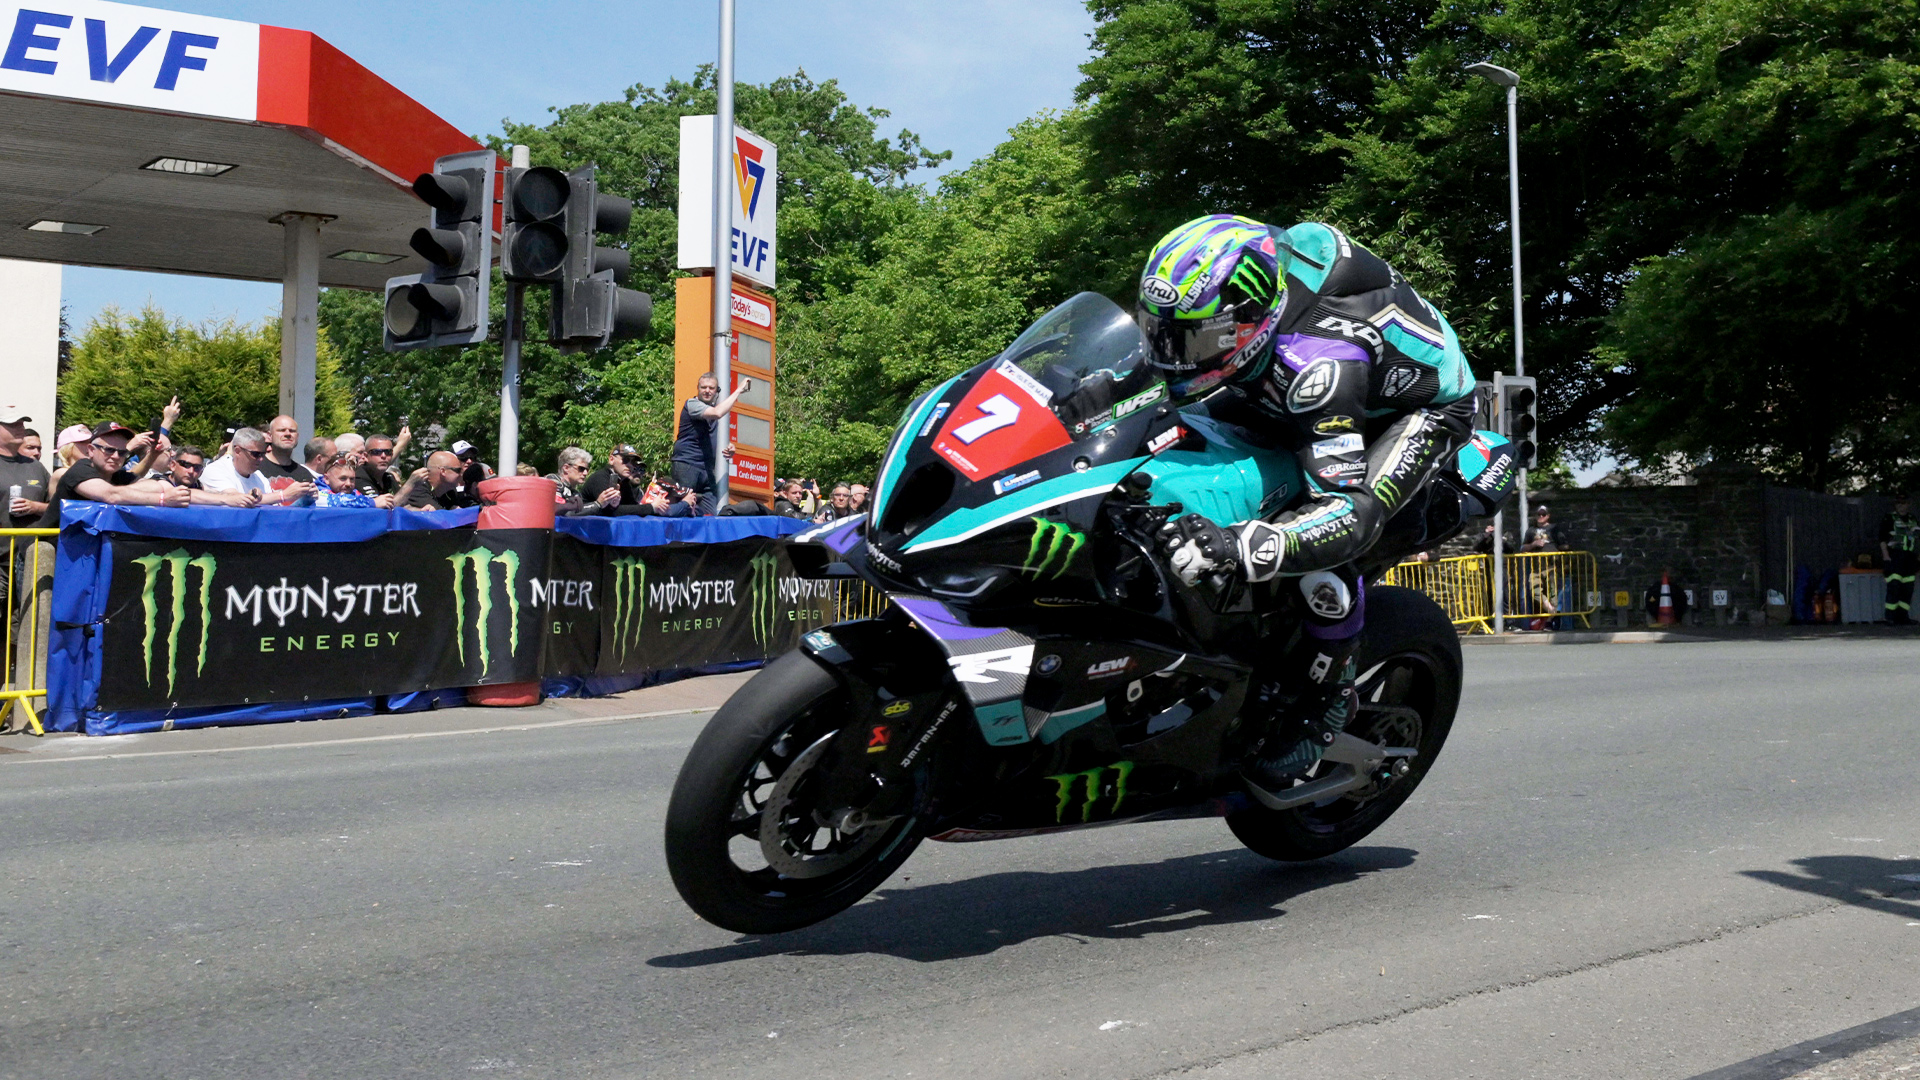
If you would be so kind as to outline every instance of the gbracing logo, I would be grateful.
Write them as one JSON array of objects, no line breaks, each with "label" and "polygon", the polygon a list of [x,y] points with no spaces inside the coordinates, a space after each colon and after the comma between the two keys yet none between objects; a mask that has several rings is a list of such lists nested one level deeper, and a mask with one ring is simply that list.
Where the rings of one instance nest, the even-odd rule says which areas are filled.
[{"label": "gbracing logo", "polygon": [[[142,643],[143,667],[147,685],[153,685],[155,656],[154,648],[160,625],[160,609],[157,590],[165,566],[170,595],[165,624],[167,694],[172,696],[177,679],[179,643],[187,612],[187,600],[190,590],[196,593],[200,624],[197,657],[194,669],[196,678],[203,674],[207,656],[211,623],[210,600],[218,560],[212,555],[190,556],[185,549],[177,549],[164,555],[150,554],[131,560],[145,571],[141,600],[144,621]],[[188,582],[193,570],[199,570],[197,590]]]},{"label": "gbracing logo", "polygon": [[509,550],[494,553],[482,547],[446,557],[452,567],[458,656],[462,665],[466,664],[465,648],[468,632],[465,579],[471,569],[476,597],[472,634],[476,639],[482,679],[489,673],[491,664],[489,621],[494,604],[493,564],[502,566],[506,600],[511,624],[509,639],[510,656],[517,656],[520,615],[518,588],[521,566],[519,553]]}]

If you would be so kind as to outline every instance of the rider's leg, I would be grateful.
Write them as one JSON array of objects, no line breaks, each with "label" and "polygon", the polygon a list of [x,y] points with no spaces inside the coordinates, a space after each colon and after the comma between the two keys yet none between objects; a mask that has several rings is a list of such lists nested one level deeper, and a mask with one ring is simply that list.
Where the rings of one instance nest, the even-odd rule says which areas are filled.
[{"label": "rider's leg", "polygon": [[1280,698],[1270,702],[1271,730],[1247,764],[1248,777],[1269,791],[1289,785],[1317,762],[1338,733],[1344,730],[1358,708],[1354,691],[1355,654],[1364,623],[1365,603],[1364,582],[1351,564],[1331,570],[1311,572],[1298,579],[1307,610],[1300,642],[1288,656],[1279,679],[1260,688]]}]

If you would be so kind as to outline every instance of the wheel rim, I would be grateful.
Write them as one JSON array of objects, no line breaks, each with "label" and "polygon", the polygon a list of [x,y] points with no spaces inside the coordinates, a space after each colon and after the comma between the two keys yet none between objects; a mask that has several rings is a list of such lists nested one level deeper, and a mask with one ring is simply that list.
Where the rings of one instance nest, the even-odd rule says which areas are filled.
[{"label": "wheel rim", "polygon": [[1423,744],[1435,702],[1433,691],[1435,680],[1432,662],[1417,653],[1401,653],[1385,658],[1356,679],[1357,713],[1347,732],[1380,746],[1419,748],[1420,752],[1411,763],[1412,772],[1387,784],[1377,781],[1337,797],[1323,805],[1301,807],[1292,811],[1306,828],[1315,833],[1328,834],[1353,826],[1357,820],[1392,811],[1393,801],[1381,798],[1393,792],[1410,791],[1428,766],[1432,751]]},{"label": "wheel rim", "polygon": [[894,819],[822,821],[806,795],[811,781],[817,779],[814,769],[839,733],[838,729],[820,736],[790,764],[768,794],[760,809],[758,839],[762,854],[772,869],[788,878],[809,879],[824,877],[852,867],[881,840]]}]

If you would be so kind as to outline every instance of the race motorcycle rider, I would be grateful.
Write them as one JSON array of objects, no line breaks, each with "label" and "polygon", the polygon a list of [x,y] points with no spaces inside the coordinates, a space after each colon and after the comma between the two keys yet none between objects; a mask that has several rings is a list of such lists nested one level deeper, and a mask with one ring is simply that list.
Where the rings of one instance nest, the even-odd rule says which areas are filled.
[{"label": "race motorcycle rider", "polygon": [[1170,567],[1189,586],[1205,579],[1225,587],[1234,574],[1251,583],[1296,574],[1308,614],[1300,647],[1256,671],[1247,714],[1261,732],[1240,767],[1250,781],[1270,791],[1283,790],[1310,769],[1356,712],[1354,652],[1365,620],[1364,584],[1353,562],[1375,544],[1390,518],[1417,495],[1445,458],[1472,435],[1475,381],[1451,325],[1389,265],[1330,225],[1308,221],[1283,230],[1239,216],[1216,214],[1185,223],[1156,244],[1142,273],[1136,317],[1176,400],[1206,399],[1207,411],[1295,453],[1307,479],[1304,496],[1250,521],[1216,523],[1191,513],[1166,523],[1163,539]]}]

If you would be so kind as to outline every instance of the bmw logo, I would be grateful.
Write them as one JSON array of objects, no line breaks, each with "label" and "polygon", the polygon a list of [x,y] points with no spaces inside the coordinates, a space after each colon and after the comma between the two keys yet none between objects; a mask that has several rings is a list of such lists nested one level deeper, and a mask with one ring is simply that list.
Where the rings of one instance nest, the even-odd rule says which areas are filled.
[{"label": "bmw logo", "polygon": [[1040,659],[1037,665],[1037,671],[1043,675],[1050,675],[1058,671],[1062,665],[1061,657],[1054,654],[1048,654]]}]

